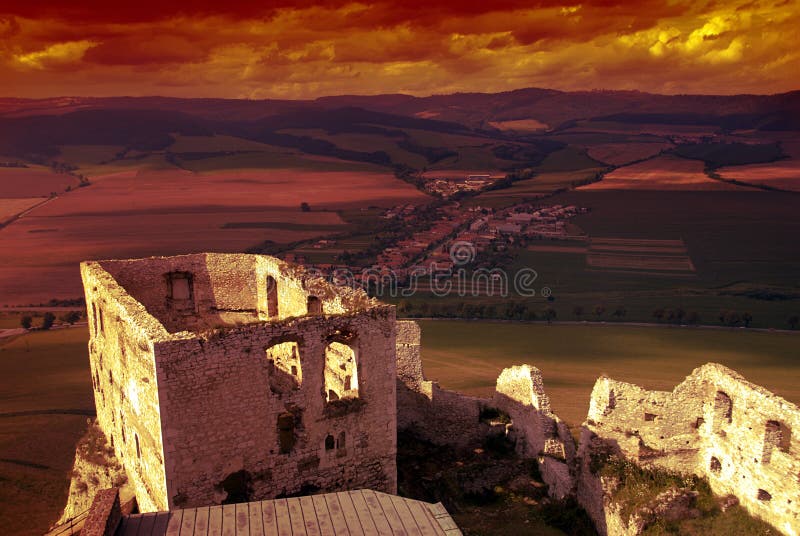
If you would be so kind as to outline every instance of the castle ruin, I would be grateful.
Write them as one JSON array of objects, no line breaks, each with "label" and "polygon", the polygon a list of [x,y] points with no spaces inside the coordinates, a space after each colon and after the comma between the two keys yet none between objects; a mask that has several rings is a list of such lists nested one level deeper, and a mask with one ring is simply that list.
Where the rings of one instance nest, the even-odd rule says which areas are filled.
[{"label": "castle ruin", "polygon": [[[657,392],[602,377],[596,382],[578,448],[567,425],[552,412],[539,369],[525,364],[502,370],[492,397],[476,398],[443,389],[424,377],[421,356],[421,331],[416,321],[396,321],[394,308],[370,298],[362,291],[336,286],[280,260],[260,255],[197,254],[144,259],[86,262],[81,266],[90,326],[89,352],[98,423],[126,474],[142,513],[361,488],[393,493],[397,490],[397,430],[406,430],[426,441],[459,449],[476,448],[494,434],[508,439],[520,457],[536,459],[549,494],[556,499],[576,497],[602,535],[637,534],[610,498],[608,483],[590,469],[592,458],[610,452],[639,464],[707,478],[716,495],[735,495],[746,510],[789,536],[800,535],[800,462],[796,434],[800,427],[800,409],[720,365],[709,364],[697,369],[671,392]],[[486,417],[499,412],[506,416],[502,421]]]},{"label": "castle ruin", "polygon": [[341,489],[367,488],[391,493],[396,492],[395,309],[367,297],[364,292],[335,286],[275,258],[251,255],[199,254],[164,258],[86,262],[81,266],[90,326],[89,350],[98,422],[128,476],[142,512]]}]

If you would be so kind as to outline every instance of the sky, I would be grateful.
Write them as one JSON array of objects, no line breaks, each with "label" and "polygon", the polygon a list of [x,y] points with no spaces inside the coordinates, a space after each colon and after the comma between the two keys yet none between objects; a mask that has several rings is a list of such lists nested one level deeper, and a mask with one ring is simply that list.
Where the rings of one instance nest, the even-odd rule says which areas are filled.
[{"label": "sky", "polygon": [[0,97],[24,97],[146,95],[197,97],[306,99],[325,95],[399,93],[423,95],[463,92],[498,92],[530,86],[566,90],[621,89],[660,93],[763,94],[800,90],[800,0],[641,0],[542,1],[492,0],[437,3],[423,0],[295,2],[260,0],[246,2],[198,0],[190,2],[35,0],[3,0],[0,4]]}]

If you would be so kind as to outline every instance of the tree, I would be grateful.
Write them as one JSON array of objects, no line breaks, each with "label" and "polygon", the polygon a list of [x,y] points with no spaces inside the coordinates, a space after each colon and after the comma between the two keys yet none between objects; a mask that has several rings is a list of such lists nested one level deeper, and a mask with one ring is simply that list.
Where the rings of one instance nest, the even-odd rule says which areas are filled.
[{"label": "tree", "polygon": [[32,325],[32,317],[26,315],[21,318],[20,323],[21,327],[25,329],[30,329]]},{"label": "tree", "polygon": [[399,313],[406,314],[410,313],[412,307],[411,303],[407,300],[400,300],[399,304],[398,302],[397,310]]},{"label": "tree", "polygon": [[787,320],[788,326],[789,324],[790,329],[797,329],[800,324],[800,316],[796,315],[791,315]]},{"label": "tree", "polygon": [[69,311],[60,317],[60,320],[71,325],[78,321],[82,317],[78,311]]},{"label": "tree", "polygon": [[626,316],[627,312],[626,308],[623,306],[618,306],[612,314],[620,320]]},{"label": "tree", "polygon": [[43,321],[42,328],[44,330],[48,330],[52,327],[54,322],[56,318],[54,314],[51,312],[46,312],[43,317]]},{"label": "tree", "polygon": [[581,306],[575,306],[573,309],[573,313],[576,318],[579,319],[583,315],[584,311],[583,307]]},{"label": "tree", "polygon": [[310,206],[307,202],[303,202],[300,204],[300,208],[302,212],[309,212],[311,211],[311,207]]}]

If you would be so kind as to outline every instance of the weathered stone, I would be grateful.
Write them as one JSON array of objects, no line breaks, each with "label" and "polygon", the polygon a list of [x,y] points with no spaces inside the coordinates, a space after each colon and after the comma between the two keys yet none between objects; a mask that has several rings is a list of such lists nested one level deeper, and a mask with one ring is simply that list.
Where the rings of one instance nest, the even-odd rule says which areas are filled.
[{"label": "weathered stone", "polygon": [[[362,487],[396,492],[396,395],[394,307],[369,299],[363,291],[337,287],[275,258],[252,255],[199,254],[134,260],[86,262],[81,265],[90,323],[90,360],[99,425],[111,443],[134,488],[141,512],[163,510],[177,506],[190,507],[244,499],[264,499],[312,488],[328,491]],[[246,483],[228,492],[221,483],[236,482],[239,474],[247,474]],[[328,435],[337,438],[333,449],[326,449]]]},{"label": "weathered stone", "polygon": [[582,432],[579,455],[578,499],[593,519],[602,534],[616,534],[603,507],[603,498],[608,492],[591,469],[591,460],[598,455],[619,454],[639,464],[707,478],[714,493],[721,496],[734,495],[748,512],[770,524],[783,533],[792,536],[800,535],[800,454],[793,431],[800,430],[800,410],[793,404],[746,380],[735,372],[721,365],[710,363],[698,368],[671,392],[648,391],[634,385],[602,377],[596,382],[591,397],[589,413]]}]

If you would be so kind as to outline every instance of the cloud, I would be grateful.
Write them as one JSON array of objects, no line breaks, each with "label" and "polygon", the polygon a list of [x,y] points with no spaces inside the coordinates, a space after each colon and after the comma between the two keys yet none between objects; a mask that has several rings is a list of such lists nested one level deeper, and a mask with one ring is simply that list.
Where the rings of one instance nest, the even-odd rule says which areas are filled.
[{"label": "cloud", "polygon": [[423,0],[390,1],[266,2],[224,3],[201,0],[190,7],[124,1],[117,10],[98,2],[75,7],[63,1],[61,11],[44,9],[45,17],[31,15],[39,0],[32,0],[0,15],[0,72],[17,97],[83,93],[89,95],[121,94],[195,96],[304,98],[338,93],[439,93],[453,91],[501,91],[529,85],[565,89],[636,89],[658,92],[770,92],[797,89],[790,66],[798,57],[800,14],[796,0],[719,3],[709,0],[645,0],[635,3],[618,0],[467,1],[435,4]]},{"label": "cloud", "polygon": [[23,67],[37,69],[43,69],[54,67],[79,61],[89,49],[98,45],[98,43],[90,40],[83,40],[69,42],[52,44],[43,49],[20,54],[15,54],[13,58],[16,63]]}]

